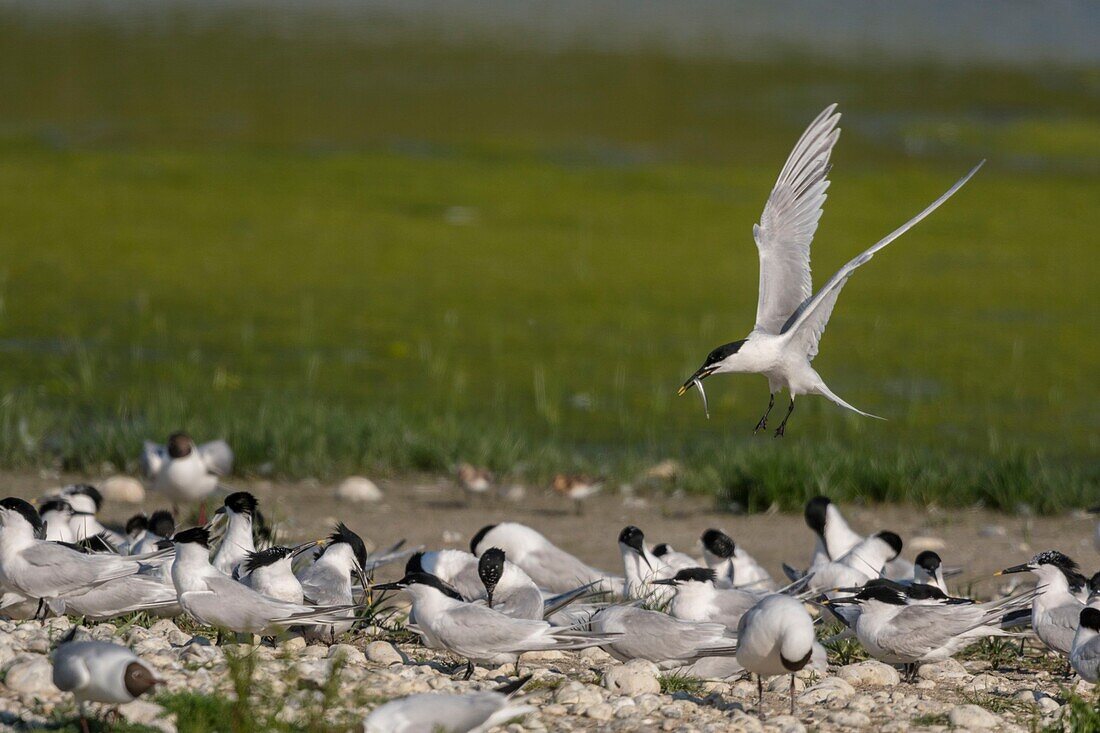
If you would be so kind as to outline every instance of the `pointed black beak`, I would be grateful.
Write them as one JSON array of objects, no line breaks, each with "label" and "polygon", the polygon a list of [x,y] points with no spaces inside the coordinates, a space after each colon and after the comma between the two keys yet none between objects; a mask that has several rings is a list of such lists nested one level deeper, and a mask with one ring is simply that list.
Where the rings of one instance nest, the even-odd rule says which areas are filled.
[{"label": "pointed black beak", "polygon": [[663,585],[674,586],[678,585],[678,581],[673,578],[664,579],[651,581],[651,584]]},{"label": "pointed black beak", "polygon": [[994,576],[998,576],[1006,574],[1029,572],[1031,569],[1029,565],[1025,563],[1000,570],[994,573]]},{"label": "pointed black beak", "polygon": [[678,391],[678,396],[685,394],[695,383],[709,376],[716,370],[716,366],[702,365],[691,377],[685,381]]},{"label": "pointed black beak", "polygon": [[378,590],[382,591],[391,590],[400,590],[406,587],[404,583],[400,581],[371,585],[370,590]]}]

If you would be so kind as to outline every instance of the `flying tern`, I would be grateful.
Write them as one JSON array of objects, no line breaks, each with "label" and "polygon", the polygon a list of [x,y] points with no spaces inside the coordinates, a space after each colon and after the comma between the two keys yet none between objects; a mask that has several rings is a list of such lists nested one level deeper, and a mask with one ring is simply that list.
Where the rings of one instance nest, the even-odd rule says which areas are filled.
[{"label": "flying tern", "polygon": [[777,393],[785,389],[791,394],[787,412],[774,434],[782,437],[798,395],[814,394],[823,396],[840,406],[864,416],[875,417],[849,404],[829,389],[810,363],[818,352],[820,341],[841,290],[852,274],[878,252],[925,218],[959,190],[981,167],[980,163],[920,213],[842,267],[817,293],[813,295],[810,267],[810,245],[818,225],[829,185],[830,155],[841,133],[837,125],[840,118],[835,104],[826,108],[807,128],[789,156],[764,207],[760,223],[752,229],[760,258],[759,294],[755,326],[746,338],[716,347],[678,391],[681,395],[695,385],[707,403],[701,382],[713,374],[730,372],[763,374],[768,379],[770,395],[768,409],[757,423],[756,432],[765,428]]}]

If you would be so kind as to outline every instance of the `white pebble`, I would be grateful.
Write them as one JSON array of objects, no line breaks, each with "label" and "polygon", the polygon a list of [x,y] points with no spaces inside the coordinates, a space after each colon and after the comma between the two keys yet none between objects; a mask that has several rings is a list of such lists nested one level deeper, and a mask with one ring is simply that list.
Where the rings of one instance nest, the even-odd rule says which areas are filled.
[{"label": "white pebble", "polygon": [[343,480],[337,488],[335,494],[337,499],[358,503],[363,502],[378,502],[384,498],[383,492],[371,481],[364,477],[352,476]]}]

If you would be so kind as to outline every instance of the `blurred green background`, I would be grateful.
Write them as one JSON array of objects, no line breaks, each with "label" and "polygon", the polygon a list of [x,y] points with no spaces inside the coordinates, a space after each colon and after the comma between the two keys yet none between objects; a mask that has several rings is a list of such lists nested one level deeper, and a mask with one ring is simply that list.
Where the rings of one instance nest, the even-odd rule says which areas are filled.
[{"label": "blurred green background", "polygon": [[[226,436],[238,451],[239,471],[293,476],[448,471],[462,459],[535,483],[557,470],[585,469],[628,481],[664,457],[684,463],[678,484],[744,507],[796,506],[809,494],[1054,510],[1100,499],[1097,201],[1100,197],[1100,68],[1076,59],[1017,64],[799,55],[683,54],[654,45],[538,44],[505,35],[458,34],[365,7],[352,15],[294,12],[285,23],[253,23],[255,6],[213,12],[205,3],[162,4],[154,22],[101,11],[43,14],[16,3],[0,10],[0,465],[93,471],[131,466],[142,441],[184,426],[199,439]],[[814,365],[838,395],[889,422],[864,420],[815,397],[801,400],[784,441],[750,434],[769,396],[761,376],[717,377],[708,382],[712,420],[705,420],[696,394],[676,399],[676,389],[712,347],[748,333],[756,307],[757,257],[750,233],[784,158],[806,123],[834,100],[844,115],[828,203],[813,249],[816,283],[926,205],[982,157],[988,164],[955,198],[854,276],[842,296]]]}]

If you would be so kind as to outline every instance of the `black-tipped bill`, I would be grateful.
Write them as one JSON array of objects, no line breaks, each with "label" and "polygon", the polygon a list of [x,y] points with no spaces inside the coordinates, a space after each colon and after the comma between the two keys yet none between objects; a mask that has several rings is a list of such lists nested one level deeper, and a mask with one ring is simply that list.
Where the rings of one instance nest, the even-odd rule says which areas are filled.
[{"label": "black-tipped bill", "polygon": [[1031,568],[1029,564],[1025,563],[1000,570],[994,573],[994,576],[1017,573],[1030,572]]}]

